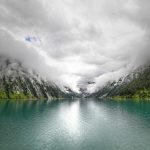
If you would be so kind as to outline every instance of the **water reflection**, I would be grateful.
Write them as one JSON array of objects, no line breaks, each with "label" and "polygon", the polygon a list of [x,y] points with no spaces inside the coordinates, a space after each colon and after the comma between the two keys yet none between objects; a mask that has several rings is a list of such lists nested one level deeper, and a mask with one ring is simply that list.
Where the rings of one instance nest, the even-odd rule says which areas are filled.
[{"label": "water reflection", "polygon": [[61,122],[64,129],[68,132],[70,136],[75,138],[81,135],[80,122],[80,105],[79,107],[80,101],[78,100],[76,101],[75,101],[71,103],[66,107],[68,108],[64,110],[64,105],[61,105],[59,115],[60,113],[60,122]]},{"label": "water reflection", "polygon": [[53,101],[0,101],[0,148],[3,150],[22,149],[43,150],[47,150],[51,149],[56,150],[100,150],[98,149],[107,150],[114,150],[118,149],[120,150],[133,149],[139,150],[143,149],[145,150],[149,150],[150,146],[149,140],[150,138],[150,103],[146,102],[138,102],[128,101],[124,102],[106,101],[100,101],[91,99],[84,99],[82,100],[75,100]]}]

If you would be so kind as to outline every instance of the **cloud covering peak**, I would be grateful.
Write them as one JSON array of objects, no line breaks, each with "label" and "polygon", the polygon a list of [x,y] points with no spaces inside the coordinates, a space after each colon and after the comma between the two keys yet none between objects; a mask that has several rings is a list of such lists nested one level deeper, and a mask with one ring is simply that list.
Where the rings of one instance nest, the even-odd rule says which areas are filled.
[{"label": "cloud covering peak", "polygon": [[[87,87],[90,93],[110,80],[114,80],[127,73],[142,63],[146,57],[149,57],[149,40],[150,22],[149,15],[150,4],[149,0],[139,1],[141,0],[114,0],[116,1],[108,0],[37,0],[33,1],[25,0],[1,0],[0,9],[1,12],[0,17],[0,54],[6,55],[20,60],[27,66],[36,70],[44,76],[58,83],[71,87],[73,90],[78,91],[81,85]],[[89,81],[96,83],[91,85],[87,84]]]}]

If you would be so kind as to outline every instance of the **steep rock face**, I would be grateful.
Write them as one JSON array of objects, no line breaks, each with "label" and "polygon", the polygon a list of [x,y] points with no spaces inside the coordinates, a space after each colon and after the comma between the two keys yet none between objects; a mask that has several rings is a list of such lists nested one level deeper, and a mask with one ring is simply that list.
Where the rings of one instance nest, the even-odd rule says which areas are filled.
[{"label": "steep rock face", "polygon": [[120,78],[118,81],[110,82],[109,82],[103,87],[99,90],[91,95],[93,97],[97,97],[101,98],[108,97],[115,97],[115,96],[127,98],[150,98],[150,65],[146,65],[146,66],[141,67],[137,69],[125,77]]},{"label": "steep rock face", "polygon": [[3,99],[7,98],[14,99],[28,99],[45,98],[49,99],[53,98],[57,98],[66,97],[67,95],[58,88],[55,84],[48,81],[46,81],[39,76],[39,75],[34,72],[36,71],[30,71],[23,66],[19,61],[11,59],[6,58],[8,57],[0,56],[0,98]]},{"label": "steep rock face", "polygon": [[67,98],[81,98],[82,96],[82,94],[80,93],[74,92],[73,90],[66,86],[64,86],[64,90],[63,90]]}]

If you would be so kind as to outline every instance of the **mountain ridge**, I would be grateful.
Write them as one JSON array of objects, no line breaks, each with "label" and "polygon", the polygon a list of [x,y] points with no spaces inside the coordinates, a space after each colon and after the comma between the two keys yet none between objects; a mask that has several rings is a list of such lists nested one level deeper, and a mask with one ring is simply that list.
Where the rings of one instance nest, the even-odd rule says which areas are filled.
[{"label": "mountain ridge", "polygon": [[67,92],[64,91],[59,88],[56,84],[44,79],[38,74],[34,70],[30,69],[30,70],[23,66],[23,64],[19,61],[18,60],[9,58],[4,56],[0,56],[0,99],[46,99],[65,98],[75,96],[75,92],[74,94],[73,91]]},{"label": "mountain ridge", "polygon": [[150,99],[150,65],[148,64],[143,66],[142,66],[133,71],[126,76],[125,77],[121,77],[118,81],[109,82],[104,86],[96,92],[91,94],[89,97],[103,98],[107,98],[124,99],[131,99],[129,98],[138,99]]}]

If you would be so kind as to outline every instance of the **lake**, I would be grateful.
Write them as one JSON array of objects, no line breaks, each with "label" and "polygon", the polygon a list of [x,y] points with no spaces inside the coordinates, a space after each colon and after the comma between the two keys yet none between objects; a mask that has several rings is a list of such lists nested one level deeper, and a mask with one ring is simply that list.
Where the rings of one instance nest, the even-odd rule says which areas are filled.
[{"label": "lake", "polygon": [[130,101],[126,101],[120,102],[108,100],[109,101],[103,101],[92,99],[78,99],[74,100],[52,101],[12,101],[0,100],[0,150],[150,150],[150,102],[143,101],[143,102]]}]

